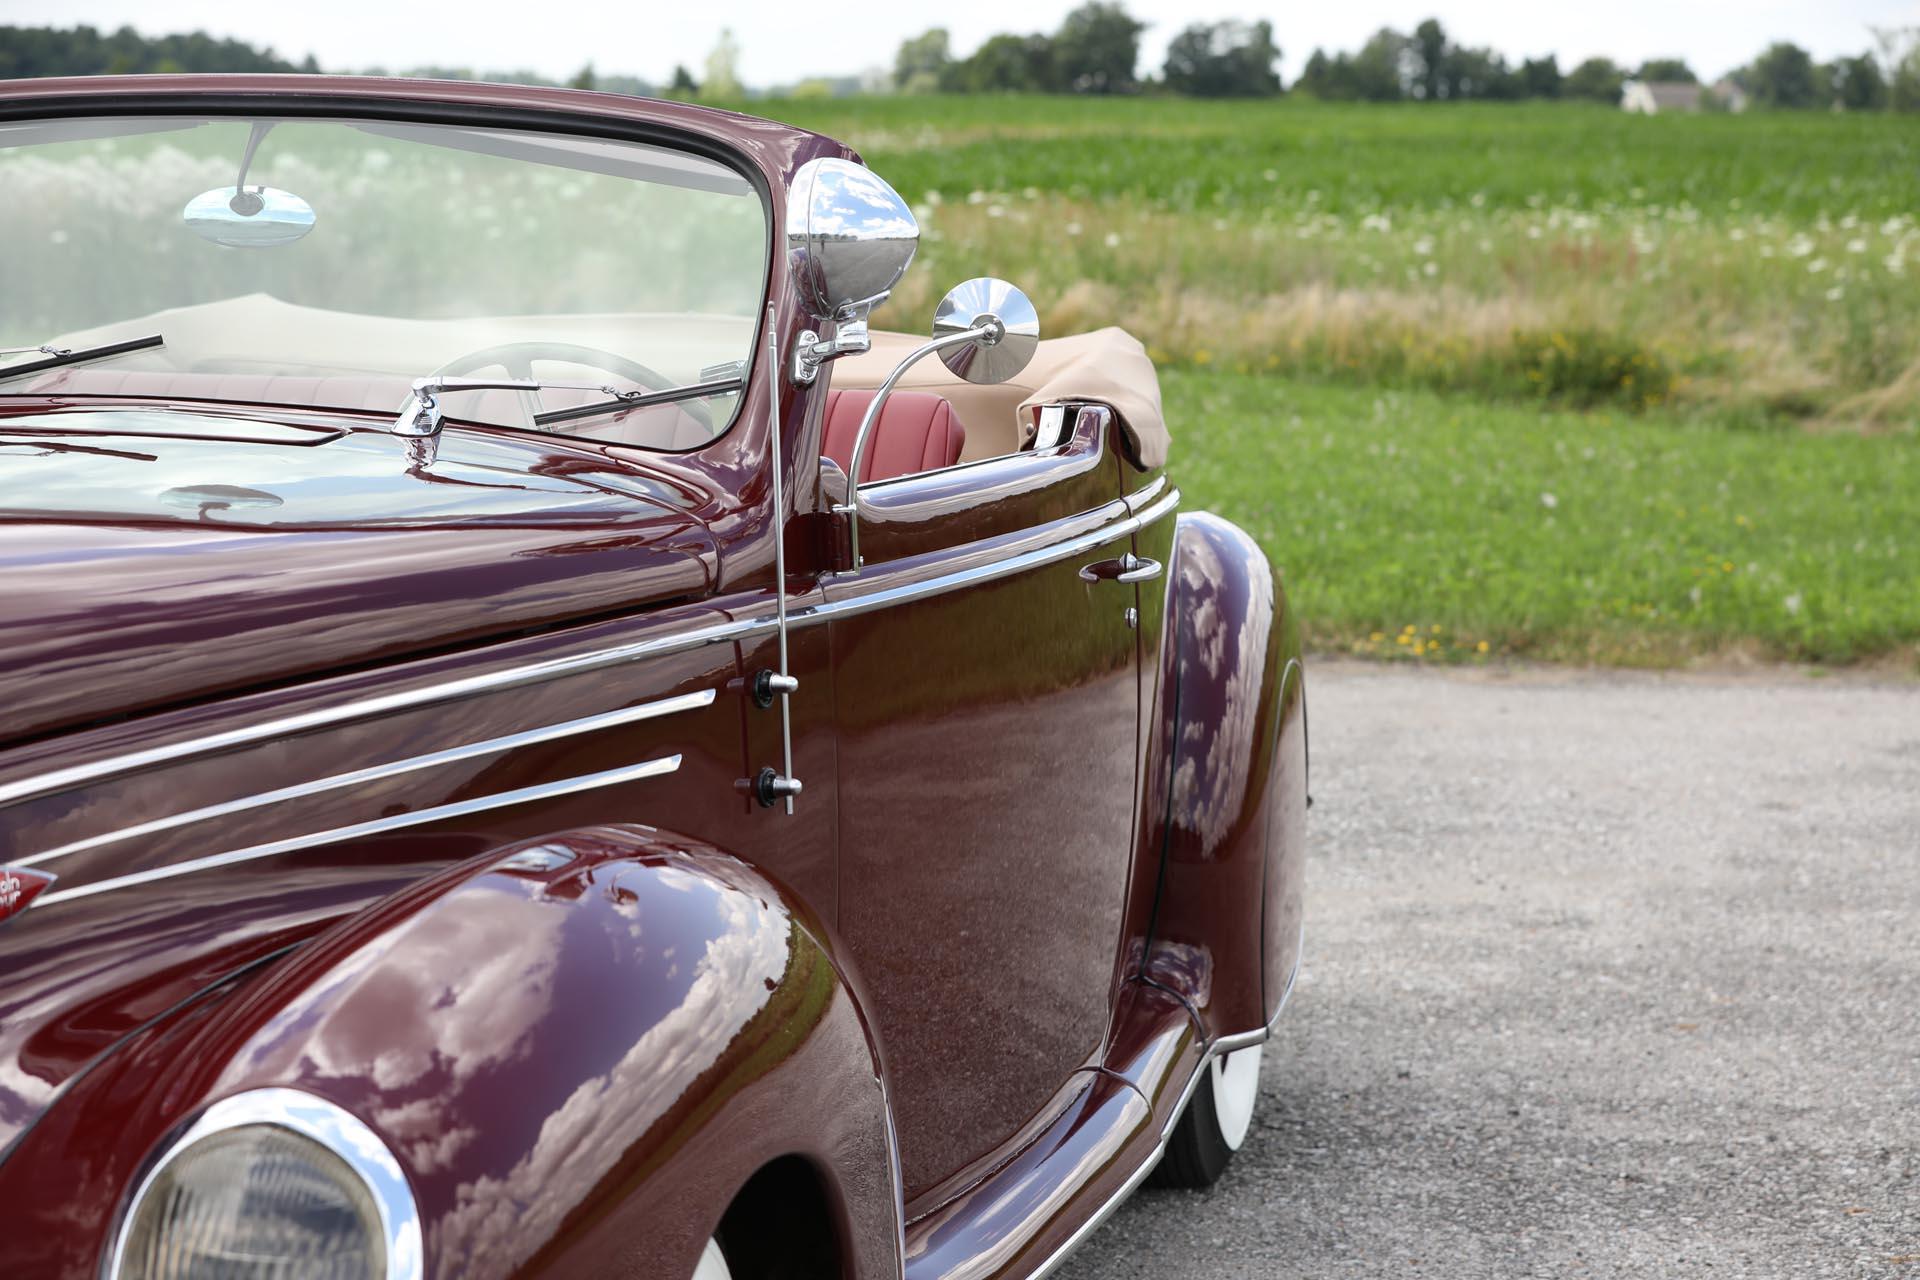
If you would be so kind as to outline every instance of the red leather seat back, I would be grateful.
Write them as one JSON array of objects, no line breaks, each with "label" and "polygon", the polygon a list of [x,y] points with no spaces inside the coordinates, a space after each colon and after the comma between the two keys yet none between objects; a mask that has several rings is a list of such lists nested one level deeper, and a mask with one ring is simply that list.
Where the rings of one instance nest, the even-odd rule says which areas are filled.
[{"label": "red leather seat back", "polygon": [[[965,430],[946,398],[931,393],[897,391],[888,396],[868,443],[858,483],[895,478],[957,464],[965,443]],[[828,390],[824,454],[849,471],[859,425],[875,393],[869,390]]]}]

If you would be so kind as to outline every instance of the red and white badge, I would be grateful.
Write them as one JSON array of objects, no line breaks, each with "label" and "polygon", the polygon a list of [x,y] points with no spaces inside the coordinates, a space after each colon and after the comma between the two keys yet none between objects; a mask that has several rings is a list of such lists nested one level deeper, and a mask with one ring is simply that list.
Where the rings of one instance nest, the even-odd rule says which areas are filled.
[{"label": "red and white badge", "polygon": [[28,907],[56,878],[49,874],[19,867],[0,867],[0,921],[7,919]]}]

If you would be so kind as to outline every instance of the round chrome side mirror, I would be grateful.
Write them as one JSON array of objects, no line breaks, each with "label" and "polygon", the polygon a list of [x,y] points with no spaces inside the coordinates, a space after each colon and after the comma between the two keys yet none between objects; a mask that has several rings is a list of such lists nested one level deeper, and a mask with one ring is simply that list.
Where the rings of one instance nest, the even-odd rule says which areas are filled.
[{"label": "round chrome side mirror", "polygon": [[1018,375],[1030,362],[1038,345],[1040,331],[1036,308],[1024,292],[1006,281],[986,276],[965,281],[951,289],[936,309],[931,334],[936,341],[984,327],[990,332],[963,343],[939,349],[940,360],[954,373],[973,384],[1000,384]]},{"label": "round chrome side mirror", "polygon": [[911,209],[886,181],[862,165],[840,158],[817,158],[801,166],[788,191],[787,236],[797,282],[808,308],[823,321],[852,316],[884,298],[908,269],[917,247],[919,228]]}]

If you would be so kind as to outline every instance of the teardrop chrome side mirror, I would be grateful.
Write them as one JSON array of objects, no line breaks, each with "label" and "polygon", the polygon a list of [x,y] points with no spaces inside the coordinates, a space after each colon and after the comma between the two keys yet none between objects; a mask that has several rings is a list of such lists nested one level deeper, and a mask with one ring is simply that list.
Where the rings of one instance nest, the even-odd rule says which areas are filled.
[{"label": "teardrop chrome side mirror", "polygon": [[789,189],[786,216],[790,264],[801,303],[821,322],[834,324],[834,337],[829,341],[810,328],[797,339],[791,378],[801,385],[813,383],[821,363],[839,356],[869,350],[867,316],[907,271],[917,248],[919,229],[911,209],[890,185],[864,166],[842,158],[822,157],[806,162],[796,173]]},{"label": "teardrop chrome side mirror", "polygon": [[939,348],[939,358],[951,371],[972,384],[995,384],[1008,381],[1022,372],[1034,356],[1041,333],[1036,308],[1022,290],[999,278],[981,277],[962,282],[948,292],[936,309],[931,334],[936,342],[983,329],[987,331],[968,340]]},{"label": "teardrop chrome side mirror", "polygon": [[821,158],[807,162],[796,174],[788,193],[787,238],[803,300],[818,319],[831,320],[882,300],[906,272],[917,248],[919,228],[910,207],[886,181],[862,165],[845,159]]}]

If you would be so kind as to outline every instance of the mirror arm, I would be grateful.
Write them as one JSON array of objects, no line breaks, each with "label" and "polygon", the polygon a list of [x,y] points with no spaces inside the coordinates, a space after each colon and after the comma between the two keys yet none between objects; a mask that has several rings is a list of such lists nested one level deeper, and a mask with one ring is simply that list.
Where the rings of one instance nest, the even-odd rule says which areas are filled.
[{"label": "mirror arm", "polygon": [[863,566],[859,541],[859,498],[861,466],[868,441],[886,400],[906,372],[922,358],[945,349],[984,339],[990,345],[998,342],[1005,333],[1005,327],[997,316],[985,315],[975,327],[937,338],[919,347],[902,359],[875,392],[861,420],[850,461],[848,501],[832,507],[833,513],[848,516],[851,559],[851,568],[843,573],[830,576],[856,576]]},{"label": "mirror arm", "polygon": [[827,361],[843,355],[866,353],[871,348],[868,317],[872,308],[886,299],[887,293],[849,307],[836,319],[834,339],[822,339],[816,331],[807,329],[797,337],[791,380],[798,385],[811,385],[816,379],[820,366]]}]

